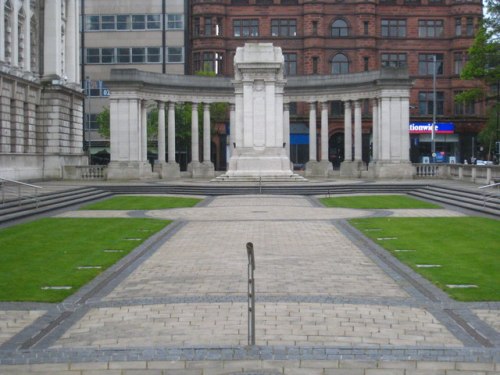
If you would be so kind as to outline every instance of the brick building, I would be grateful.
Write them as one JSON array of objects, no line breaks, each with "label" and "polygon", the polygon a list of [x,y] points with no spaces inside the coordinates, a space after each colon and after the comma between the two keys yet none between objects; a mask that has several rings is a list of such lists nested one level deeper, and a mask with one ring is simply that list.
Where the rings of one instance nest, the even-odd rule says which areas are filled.
[{"label": "brick building", "polygon": [[[377,70],[382,66],[397,67],[406,66],[414,82],[410,100],[411,157],[413,162],[420,162],[431,153],[431,134],[427,123],[432,122],[434,109],[433,70],[436,65],[436,111],[438,127],[435,140],[438,161],[460,162],[476,155],[476,137],[484,121],[485,103],[455,104],[454,95],[478,83],[460,81],[459,74],[466,61],[466,53],[473,41],[475,31],[482,16],[481,0],[209,0],[190,0],[189,11],[190,55],[186,56],[190,73],[208,69],[225,76],[232,76],[235,50],[246,42],[271,42],[283,49],[286,75],[329,75]],[[343,102],[330,102],[329,123],[329,158],[336,165],[343,159]],[[292,160],[299,165],[307,154],[300,139],[307,124],[306,103],[291,103],[292,127]],[[371,130],[370,105],[366,102],[363,121],[363,159],[367,162],[370,158]]]}]

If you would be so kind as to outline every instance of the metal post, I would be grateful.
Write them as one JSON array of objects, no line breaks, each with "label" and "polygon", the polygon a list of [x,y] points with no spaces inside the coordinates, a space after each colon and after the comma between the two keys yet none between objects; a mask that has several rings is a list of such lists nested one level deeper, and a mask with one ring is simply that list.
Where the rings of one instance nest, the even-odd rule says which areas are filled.
[{"label": "metal post", "polygon": [[435,161],[435,156],[436,151],[435,138],[436,116],[436,106],[437,102],[436,93],[436,76],[437,64],[436,55],[433,55],[433,119],[432,123],[431,144],[431,150],[432,160]]},{"label": "metal post", "polygon": [[254,276],[255,264],[253,243],[249,242],[246,245],[247,250],[248,262],[248,346],[255,345],[255,289]]}]

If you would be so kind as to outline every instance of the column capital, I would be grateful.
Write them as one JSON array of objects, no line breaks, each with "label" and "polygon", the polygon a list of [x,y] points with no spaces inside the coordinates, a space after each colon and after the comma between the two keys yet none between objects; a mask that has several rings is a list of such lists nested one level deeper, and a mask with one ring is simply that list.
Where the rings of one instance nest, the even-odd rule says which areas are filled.
[{"label": "column capital", "polygon": [[165,102],[161,101],[157,101],[158,109],[164,109],[165,107]]},{"label": "column capital", "polygon": [[235,109],[235,104],[234,103],[230,103],[230,111],[234,111]]},{"label": "column capital", "polygon": [[316,102],[310,102],[309,104],[310,110],[315,110],[316,108]]},{"label": "column capital", "polygon": [[210,104],[208,103],[203,103],[203,106],[204,110],[209,110],[210,106]]},{"label": "column capital", "polygon": [[171,109],[175,110],[175,107],[176,103],[172,101],[171,101],[167,104],[169,105],[169,109]]},{"label": "column capital", "polygon": [[324,110],[328,110],[328,101],[325,101],[321,102],[321,109]]},{"label": "column capital", "polygon": [[377,98],[373,98],[372,101],[372,106],[377,106],[378,104],[379,99]]},{"label": "column capital", "polygon": [[284,103],[283,106],[283,110],[285,111],[289,111],[290,108],[290,104],[288,103]]},{"label": "column capital", "polygon": [[354,107],[356,108],[360,108],[361,106],[361,100],[357,100],[355,101],[354,102]]},{"label": "column capital", "polygon": [[346,100],[345,102],[344,100],[344,108],[346,109],[350,109],[351,107],[351,102],[350,100]]}]

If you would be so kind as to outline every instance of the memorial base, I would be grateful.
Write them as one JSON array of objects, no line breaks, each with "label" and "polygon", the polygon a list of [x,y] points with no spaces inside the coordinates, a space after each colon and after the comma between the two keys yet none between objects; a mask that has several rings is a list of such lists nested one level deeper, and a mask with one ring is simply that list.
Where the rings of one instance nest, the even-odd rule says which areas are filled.
[{"label": "memorial base", "polygon": [[398,163],[394,162],[377,161],[369,164],[368,171],[369,175],[374,178],[385,179],[413,179],[415,172],[415,167],[409,162],[402,162]]},{"label": "memorial base", "polygon": [[340,170],[340,175],[341,177],[350,178],[360,178],[363,171],[366,171],[366,165],[361,161],[345,161],[341,163]]},{"label": "memorial base", "polygon": [[154,166],[153,171],[158,173],[160,178],[165,179],[176,179],[181,177],[179,164],[175,162],[160,162],[156,161]]}]

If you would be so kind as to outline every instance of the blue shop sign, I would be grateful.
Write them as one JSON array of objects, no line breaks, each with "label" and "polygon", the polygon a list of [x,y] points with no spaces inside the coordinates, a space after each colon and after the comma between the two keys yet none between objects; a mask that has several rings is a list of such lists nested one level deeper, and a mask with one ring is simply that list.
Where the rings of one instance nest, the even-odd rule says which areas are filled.
[{"label": "blue shop sign", "polygon": [[[432,122],[413,122],[409,124],[409,130],[410,134],[432,134]],[[435,124],[435,134],[454,134],[455,127],[453,123],[449,122],[449,123],[440,122]]]}]

